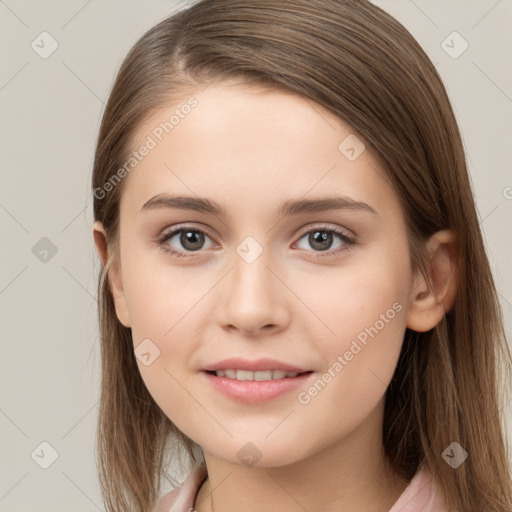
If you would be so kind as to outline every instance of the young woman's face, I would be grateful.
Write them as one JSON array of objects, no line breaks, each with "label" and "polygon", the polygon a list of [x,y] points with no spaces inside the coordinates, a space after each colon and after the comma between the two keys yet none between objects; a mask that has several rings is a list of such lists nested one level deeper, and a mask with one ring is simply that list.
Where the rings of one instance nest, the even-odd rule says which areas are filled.
[{"label": "young woman's face", "polygon": [[[131,328],[141,376],[156,402],[179,429],[213,455],[233,463],[263,466],[287,465],[341,442],[380,430],[385,392],[393,374],[402,344],[413,283],[404,220],[397,197],[377,161],[349,127],[319,105],[294,95],[225,84],[212,85],[192,97],[155,113],[138,131],[134,151],[145,145],[144,156],[128,176],[120,207],[120,240],[122,295],[116,302],[119,319]],[[239,382],[205,373],[208,367],[243,369],[243,362],[221,363],[228,358],[241,358],[251,367],[262,358],[276,360],[260,370],[280,370],[285,364],[309,373],[304,376],[282,378],[278,372],[272,382]],[[238,377],[268,379],[269,373],[239,373]],[[223,209],[222,214],[209,213],[204,205],[206,201]],[[173,206],[171,196],[187,197]]]}]

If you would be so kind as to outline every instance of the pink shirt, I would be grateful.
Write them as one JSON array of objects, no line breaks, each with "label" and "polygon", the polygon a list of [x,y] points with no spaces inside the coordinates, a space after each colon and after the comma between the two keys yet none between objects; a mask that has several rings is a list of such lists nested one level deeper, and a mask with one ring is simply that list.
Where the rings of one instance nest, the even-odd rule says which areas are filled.
[{"label": "pink shirt", "polygon": [[[419,470],[410,482],[408,486],[389,511],[390,512],[448,512],[445,504],[439,492],[434,486],[428,473],[424,470]],[[155,512],[193,512],[195,500],[201,486],[207,477],[207,473],[205,465],[200,463],[187,477],[183,483],[160,499],[157,508]]]}]

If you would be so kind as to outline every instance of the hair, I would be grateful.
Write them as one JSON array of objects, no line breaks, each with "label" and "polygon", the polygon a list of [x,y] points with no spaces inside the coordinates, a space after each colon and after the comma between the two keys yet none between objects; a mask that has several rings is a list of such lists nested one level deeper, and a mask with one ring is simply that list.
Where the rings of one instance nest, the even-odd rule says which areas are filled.
[{"label": "hair", "polygon": [[[92,190],[102,189],[129,156],[137,129],[152,113],[191,92],[214,82],[231,81],[292,93],[320,104],[350,126],[376,154],[400,201],[405,216],[412,266],[427,276],[425,242],[438,230],[451,229],[457,237],[458,290],[454,305],[434,329],[419,333],[406,329],[400,356],[386,395],[383,429],[384,450],[395,472],[410,480],[421,467],[429,471],[451,512],[512,512],[511,470],[502,407],[511,357],[503,326],[503,318],[481,232],[459,129],[446,91],[439,74],[417,41],[397,20],[367,0],[201,0],[156,24],[137,41],[122,63],[105,108],[98,137],[92,177]],[[131,330],[119,323],[107,274],[119,265],[119,204],[126,180],[121,181],[106,194],[94,194],[94,220],[104,223],[110,256],[98,276],[98,305],[101,345],[102,377],[96,451],[101,488],[108,511],[128,510],[149,512],[159,497],[162,478],[166,478],[166,452],[176,462],[188,455],[188,464],[197,463],[202,449],[169,420],[150,395],[140,375],[134,353]],[[442,459],[442,453],[453,442],[459,443],[470,456],[455,470]]]}]

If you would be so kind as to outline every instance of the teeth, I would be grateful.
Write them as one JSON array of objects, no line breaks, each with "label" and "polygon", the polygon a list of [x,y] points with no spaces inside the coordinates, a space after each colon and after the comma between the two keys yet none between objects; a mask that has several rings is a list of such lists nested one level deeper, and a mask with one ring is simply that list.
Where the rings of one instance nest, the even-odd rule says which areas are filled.
[{"label": "teeth", "polygon": [[251,381],[263,381],[280,379],[290,377],[295,377],[300,373],[294,372],[286,372],[282,370],[254,371],[256,372],[251,371],[230,369],[220,370],[215,372],[217,377],[225,377],[242,381],[250,380]]}]

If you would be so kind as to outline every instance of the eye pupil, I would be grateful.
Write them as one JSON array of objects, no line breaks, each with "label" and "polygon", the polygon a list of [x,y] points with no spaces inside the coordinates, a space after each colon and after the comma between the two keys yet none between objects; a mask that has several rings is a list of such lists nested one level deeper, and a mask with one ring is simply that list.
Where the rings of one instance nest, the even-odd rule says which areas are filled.
[{"label": "eye pupil", "polygon": [[[185,249],[192,251],[199,250],[204,243],[204,234],[196,231],[189,230],[187,231],[183,231],[180,238],[180,242]],[[192,246],[189,245],[191,242]]]},{"label": "eye pupil", "polygon": [[312,247],[315,247],[315,244],[320,244],[320,246],[315,248],[322,250],[327,250],[331,246],[333,234],[326,231],[315,231],[310,233],[310,242]]}]

